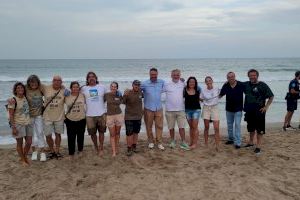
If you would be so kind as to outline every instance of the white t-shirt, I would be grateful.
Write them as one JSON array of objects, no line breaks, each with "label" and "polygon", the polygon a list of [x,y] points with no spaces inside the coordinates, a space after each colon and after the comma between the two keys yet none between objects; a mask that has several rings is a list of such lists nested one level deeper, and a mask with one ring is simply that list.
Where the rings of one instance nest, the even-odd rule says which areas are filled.
[{"label": "white t-shirt", "polygon": [[84,94],[86,101],[86,108],[87,106],[86,112],[86,116],[90,116],[91,117],[96,116],[100,116],[107,112],[106,111],[104,100],[104,95],[107,91],[107,90],[104,85],[98,84],[94,86],[83,86],[81,89],[82,94]]},{"label": "white t-shirt", "polygon": [[183,82],[179,80],[177,83],[170,81],[164,84],[163,93],[164,91],[166,95],[166,99],[165,103],[166,107],[166,111],[184,111],[184,104],[183,91],[185,86],[184,82]]},{"label": "white t-shirt", "polygon": [[203,88],[200,95],[200,98],[203,99],[203,104],[209,106],[217,105],[219,101],[219,88],[217,87],[213,87],[212,89],[208,90],[207,88]]}]

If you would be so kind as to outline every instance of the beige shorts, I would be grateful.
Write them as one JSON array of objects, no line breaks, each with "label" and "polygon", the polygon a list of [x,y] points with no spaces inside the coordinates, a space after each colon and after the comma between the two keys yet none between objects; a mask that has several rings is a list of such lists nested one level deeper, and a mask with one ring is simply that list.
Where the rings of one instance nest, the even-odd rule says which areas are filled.
[{"label": "beige shorts", "polygon": [[88,133],[90,135],[96,134],[98,128],[99,133],[103,134],[104,133],[106,132],[106,114],[104,114],[100,116],[94,116],[92,117],[88,116],[86,117],[86,121]]},{"label": "beige shorts", "polygon": [[175,124],[177,121],[178,128],[183,128],[185,127],[186,117],[186,116],[184,111],[166,111],[165,115],[166,117],[168,127],[169,131],[170,129],[174,129],[175,128]]},{"label": "beige shorts", "polygon": [[219,119],[219,113],[218,106],[216,105],[210,106],[204,105],[203,107],[202,114],[202,118],[208,120],[218,121]]},{"label": "beige shorts", "polygon": [[18,138],[22,138],[28,136],[32,136],[33,134],[33,124],[31,123],[27,125],[24,125],[16,124],[17,133],[16,137],[14,134],[13,137],[17,139]]},{"label": "beige shorts", "polygon": [[52,122],[54,121],[45,121],[44,119],[44,135],[47,136],[52,135],[52,133],[63,134],[64,132],[64,120],[58,121]]},{"label": "beige shorts", "polygon": [[118,114],[114,115],[107,115],[107,121],[106,123],[107,127],[120,126],[123,124],[124,120],[124,116],[121,114]]}]

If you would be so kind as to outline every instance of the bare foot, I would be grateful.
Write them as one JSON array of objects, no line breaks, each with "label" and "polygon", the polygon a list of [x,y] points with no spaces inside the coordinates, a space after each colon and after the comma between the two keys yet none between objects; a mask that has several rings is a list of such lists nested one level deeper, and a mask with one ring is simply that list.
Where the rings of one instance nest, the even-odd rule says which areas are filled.
[{"label": "bare foot", "polygon": [[192,150],[196,148],[196,145],[194,144],[192,145],[190,145],[190,149]]},{"label": "bare foot", "polygon": [[218,153],[220,150],[218,145],[217,144],[215,148]]},{"label": "bare foot", "polygon": [[113,153],[112,156],[114,159],[116,157],[116,153]]},{"label": "bare foot", "polygon": [[69,155],[68,158],[68,160],[73,161],[74,159],[74,155]]},{"label": "bare foot", "polygon": [[100,156],[98,157],[103,157],[104,153],[103,150],[99,150],[98,154]]},{"label": "bare foot", "polygon": [[27,162],[23,160],[24,161],[21,161],[22,166],[24,167],[28,167],[29,166],[29,162],[28,164]]},{"label": "bare foot", "polygon": [[29,166],[30,164],[30,163],[27,157],[25,157],[24,159],[24,163],[25,161]]}]

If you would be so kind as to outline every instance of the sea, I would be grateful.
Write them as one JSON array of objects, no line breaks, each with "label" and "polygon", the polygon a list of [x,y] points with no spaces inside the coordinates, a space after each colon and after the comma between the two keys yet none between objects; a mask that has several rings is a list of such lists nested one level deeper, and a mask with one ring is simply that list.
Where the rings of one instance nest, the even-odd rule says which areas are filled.
[{"label": "sea", "polygon": [[[260,72],[259,80],[267,83],[273,92],[275,96],[274,100],[267,114],[267,122],[283,122],[286,111],[286,107],[285,96],[288,90],[288,84],[294,77],[295,72],[300,69],[300,58],[209,58],[205,59],[52,59],[0,60],[0,144],[11,144],[15,142],[10,133],[5,106],[8,98],[12,96],[12,88],[15,82],[20,81],[25,83],[29,75],[34,74],[38,75],[44,84],[51,84],[52,77],[59,74],[63,79],[63,84],[68,88],[71,81],[79,81],[83,86],[88,71],[94,71],[97,75],[100,82],[109,88],[111,82],[116,80],[119,84],[119,90],[123,91],[127,88],[131,88],[132,81],[136,79],[143,81],[149,79],[149,69],[153,67],[157,68],[159,72],[159,78],[167,81],[170,80],[171,69],[180,69],[185,80],[190,76],[195,76],[200,84],[201,87],[205,87],[204,80],[206,76],[212,76],[214,81],[214,86],[221,88],[226,80],[226,74],[230,71],[235,72],[237,79],[241,81],[248,81],[247,71],[252,68],[256,69]],[[221,127],[226,127],[225,106],[225,98],[222,98],[219,105],[221,120]],[[299,122],[299,111],[296,111],[292,120],[297,126]],[[199,126],[200,130],[203,129],[203,123],[200,119]],[[125,134],[125,126],[120,133]],[[168,130],[165,122],[164,131]],[[145,131],[144,124],[141,131]]]}]

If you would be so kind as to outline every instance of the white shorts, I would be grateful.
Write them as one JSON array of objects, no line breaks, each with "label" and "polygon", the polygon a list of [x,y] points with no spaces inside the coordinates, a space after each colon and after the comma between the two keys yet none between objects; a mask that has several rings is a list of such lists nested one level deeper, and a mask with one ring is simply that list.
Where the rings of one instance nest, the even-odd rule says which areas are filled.
[{"label": "white shorts", "polygon": [[208,120],[218,121],[219,119],[219,114],[218,105],[209,106],[205,105],[204,104],[202,111],[202,118]]}]

